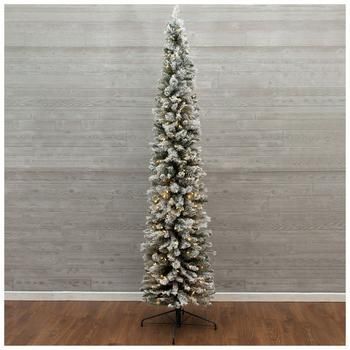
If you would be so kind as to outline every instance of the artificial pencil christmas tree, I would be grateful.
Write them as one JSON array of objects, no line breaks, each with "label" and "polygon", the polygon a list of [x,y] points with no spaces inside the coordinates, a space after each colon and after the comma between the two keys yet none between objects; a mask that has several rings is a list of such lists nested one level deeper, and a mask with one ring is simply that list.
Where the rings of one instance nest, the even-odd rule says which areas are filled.
[{"label": "artificial pencil christmas tree", "polygon": [[145,273],[142,288],[144,300],[149,303],[167,305],[175,308],[177,325],[182,324],[181,315],[186,312],[182,307],[189,303],[208,305],[215,291],[213,273],[208,256],[212,246],[208,239],[211,233],[208,227],[209,218],[203,208],[203,204],[206,200],[206,190],[202,181],[204,174],[200,153],[200,133],[199,110],[194,89],[195,70],[189,55],[189,48],[182,20],[177,17],[177,9],[175,7],[172,18],[167,27],[162,76],[159,83],[154,112],[154,134],[155,140],[152,146],[153,154],[150,164],[151,175],[150,177],[151,187],[148,193],[150,206],[145,233],[145,241],[143,245]]}]

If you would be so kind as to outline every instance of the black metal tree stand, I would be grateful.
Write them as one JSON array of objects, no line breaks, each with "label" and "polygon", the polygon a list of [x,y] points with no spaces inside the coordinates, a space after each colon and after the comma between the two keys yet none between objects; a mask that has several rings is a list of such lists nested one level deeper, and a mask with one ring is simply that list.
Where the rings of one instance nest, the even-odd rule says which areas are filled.
[{"label": "black metal tree stand", "polygon": [[[216,323],[213,321],[185,310],[182,308],[176,308],[169,311],[164,312],[153,315],[154,316],[147,317],[141,320],[141,327],[145,326],[144,325],[144,321],[156,318],[165,315],[172,321],[170,322],[161,322],[157,323],[153,322],[147,324],[154,324],[158,325],[167,324],[173,324],[173,335],[172,344],[175,345],[176,329],[181,327],[185,325],[206,326],[213,326],[216,331],[217,327]],[[187,323],[183,322],[189,317],[200,319],[210,324]],[[174,313],[175,318],[171,318],[169,315]]]}]

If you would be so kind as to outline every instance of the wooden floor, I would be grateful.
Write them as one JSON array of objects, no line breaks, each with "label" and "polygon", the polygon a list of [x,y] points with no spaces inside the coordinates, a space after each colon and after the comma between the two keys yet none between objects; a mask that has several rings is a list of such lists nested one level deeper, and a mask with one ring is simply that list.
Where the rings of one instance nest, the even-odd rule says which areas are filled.
[{"label": "wooden floor", "polygon": [[[162,345],[171,344],[172,330],[171,325],[151,325],[140,328],[140,319],[156,312],[167,311],[167,308],[150,306],[140,302],[103,302],[81,301],[5,301],[5,345]],[[198,307],[189,307],[188,309],[216,321],[218,325],[217,331],[209,328],[193,326],[185,326],[177,330],[176,345],[268,345],[272,344],[289,345],[345,345],[345,303],[276,302],[217,302],[208,308]]]}]

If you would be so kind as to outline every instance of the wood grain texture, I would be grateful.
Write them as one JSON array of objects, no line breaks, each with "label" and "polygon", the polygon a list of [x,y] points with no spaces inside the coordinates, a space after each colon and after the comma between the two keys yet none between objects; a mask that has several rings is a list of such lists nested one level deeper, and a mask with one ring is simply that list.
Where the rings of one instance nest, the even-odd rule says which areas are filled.
[{"label": "wood grain texture", "polygon": [[[54,5],[5,5],[5,137],[6,187],[5,238],[6,290],[61,290],[138,291],[142,275],[142,260],[139,251],[147,208],[146,196],[152,122],[151,112],[161,65],[164,26],[171,13],[171,6],[151,5],[82,6]],[[212,218],[213,240],[217,254],[214,260],[217,290],[229,292],[344,292],[345,285],[345,7],[337,5],[274,5],[268,6],[182,5],[182,13],[188,30],[192,56],[198,69],[197,88],[201,111],[203,158],[208,175],[205,180],[209,191],[208,213]]]},{"label": "wood grain texture", "polygon": [[[46,301],[5,301],[5,345],[171,345],[172,330],[170,325],[146,325],[141,329],[140,319],[167,309],[162,307],[155,307],[139,302]],[[345,345],[345,303],[325,303],[245,302],[218,302],[207,308],[187,308],[199,314],[216,321],[218,325],[218,330],[192,326],[184,326],[177,331],[176,344],[181,345]],[[162,321],[169,322],[166,317]]]}]

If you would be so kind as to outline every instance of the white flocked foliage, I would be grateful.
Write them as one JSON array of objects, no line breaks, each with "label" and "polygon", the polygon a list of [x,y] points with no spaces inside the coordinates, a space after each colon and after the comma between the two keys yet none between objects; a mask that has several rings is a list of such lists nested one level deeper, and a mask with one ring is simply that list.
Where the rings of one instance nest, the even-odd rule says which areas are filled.
[{"label": "white flocked foliage", "polygon": [[176,7],[166,29],[166,43],[164,49],[164,57],[163,68],[156,99],[156,107],[153,111],[154,117],[154,141],[152,145],[153,154],[150,164],[151,175],[150,177],[151,187],[148,193],[150,207],[145,230],[145,242],[140,246],[143,252],[145,272],[142,285],[143,297],[146,302],[179,308],[189,303],[208,305],[215,291],[213,272],[209,258],[212,245],[207,238],[212,234],[208,227],[209,218],[202,207],[207,198],[202,178],[205,174],[202,168],[202,161],[200,155],[200,131],[199,110],[194,89],[195,70],[189,55],[189,47],[182,20],[178,18]]}]

